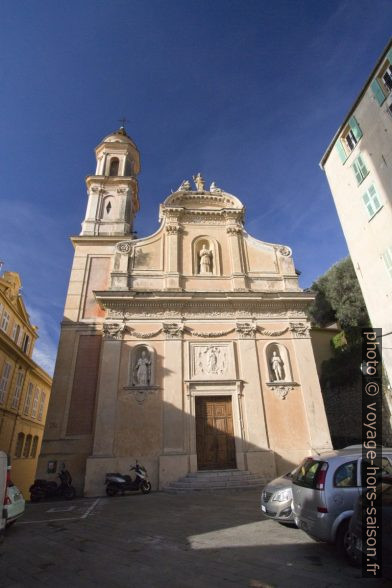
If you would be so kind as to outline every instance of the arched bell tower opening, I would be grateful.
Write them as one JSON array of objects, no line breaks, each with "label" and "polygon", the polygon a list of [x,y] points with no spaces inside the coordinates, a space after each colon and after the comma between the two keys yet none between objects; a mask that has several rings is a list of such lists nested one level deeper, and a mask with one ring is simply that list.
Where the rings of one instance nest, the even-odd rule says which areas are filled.
[{"label": "arched bell tower opening", "polygon": [[105,137],[95,150],[97,164],[95,175],[88,176],[86,180],[88,192],[88,202],[85,220],[82,224],[81,235],[111,235],[126,236],[133,233],[133,219],[139,209],[138,188],[137,176],[140,170],[140,158],[138,150],[134,142],[127,134],[123,126],[118,130]]}]

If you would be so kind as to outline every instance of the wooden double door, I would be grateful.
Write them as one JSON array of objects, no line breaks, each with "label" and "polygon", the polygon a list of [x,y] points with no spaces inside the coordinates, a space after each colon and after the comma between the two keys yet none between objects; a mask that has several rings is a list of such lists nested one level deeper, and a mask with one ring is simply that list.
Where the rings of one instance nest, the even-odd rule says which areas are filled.
[{"label": "wooden double door", "polygon": [[232,404],[231,396],[196,396],[196,439],[198,470],[213,469],[228,469],[236,467],[235,441],[233,429]]}]

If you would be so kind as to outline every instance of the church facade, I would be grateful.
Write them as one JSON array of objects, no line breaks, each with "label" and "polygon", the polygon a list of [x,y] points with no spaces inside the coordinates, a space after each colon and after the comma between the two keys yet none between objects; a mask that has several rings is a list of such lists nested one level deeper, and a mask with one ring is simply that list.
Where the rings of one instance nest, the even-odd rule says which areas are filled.
[{"label": "church facade", "polygon": [[132,224],[139,207],[138,180],[140,161],[137,147],[123,128],[105,138],[96,149],[97,173],[87,177],[88,205],[80,236],[72,238],[75,252],[61,333],[45,436],[39,463],[39,477],[47,475],[48,467],[64,462],[72,474],[78,491],[88,496],[103,494],[106,471],[125,471],[137,459],[147,468],[154,488],[162,488],[190,472],[201,470],[240,469],[269,478],[297,464],[305,455],[332,447],[305,312],[313,297],[300,289],[291,251],[287,246],[263,242],[251,237],[244,228],[244,208],[239,199],[212,183],[208,189],[200,173],[193,178],[194,185],[187,180],[159,206],[160,227],[151,237],[135,238]]}]

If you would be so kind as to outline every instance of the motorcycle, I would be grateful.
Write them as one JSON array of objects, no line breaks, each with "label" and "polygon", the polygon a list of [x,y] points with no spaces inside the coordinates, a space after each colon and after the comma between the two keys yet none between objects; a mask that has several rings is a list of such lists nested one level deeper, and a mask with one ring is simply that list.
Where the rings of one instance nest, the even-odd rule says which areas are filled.
[{"label": "motorcycle", "polygon": [[130,475],[123,475],[119,473],[107,473],[105,481],[106,487],[106,494],[111,497],[115,496],[120,492],[122,496],[127,491],[140,491],[144,494],[148,494],[151,490],[151,484],[148,478],[146,469],[141,465],[136,462],[135,466],[130,466],[130,471],[135,471],[136,476],[133,480]]},{"label": "motorcycle", "polygon": [[62,469],[58,475],[60,481],[59,485],[56,481],[49,481],[41,479],[36,479],[30,489],[30,502],[37,502],[41,499],[55,497],[62,497],[69,501],[75,497],[76,493],[75,489],[72,485],[72,478],[68,470]]}]

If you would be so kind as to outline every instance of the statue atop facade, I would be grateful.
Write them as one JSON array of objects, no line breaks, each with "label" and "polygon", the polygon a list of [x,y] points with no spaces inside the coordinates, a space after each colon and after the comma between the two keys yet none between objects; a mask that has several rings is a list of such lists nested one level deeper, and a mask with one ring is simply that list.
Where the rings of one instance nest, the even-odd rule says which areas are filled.
[{"label": "statue atop facade", "polygon": [[207,274],[212,272],[212,251],[208,249],[207,248],[205,244],[203,244],[203,246],[199,253],[200,261],[200,274]]},{"label": "statue atop facade", "polygon": [[273,351],[271,361],[271,365],[273,373],[276,381],[281,381],[284,379],[283,376],[283,365],[284,365],[283,361],[276,351]]},{"label": "statue atop facade", "polygon": [[135,378],[136,384],[142,386],[146,386],[150,384],[151,372],[151,361],[146,350],[141,351],[141,356],[136,363],[134,368]]},{"label": "statue atop facade", "polygon": [[214,181],[211,184],[209,189],[210,193],[221,193],[222,191],[222,189],[218,187]]},{"label": "statue atop facade", "polygon": [[199,173],[195,176],[193,176],[193,178],[195,185],[197,191],[204,191],[204,182],[205,184],[203,177],[202,177],[200,172],[197,172]]},{"label": "statue atop facade", "polygon": [[190,191],[191,187],[190,182],[187,180],[183,180],[177,191]]}]

